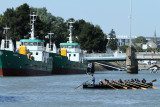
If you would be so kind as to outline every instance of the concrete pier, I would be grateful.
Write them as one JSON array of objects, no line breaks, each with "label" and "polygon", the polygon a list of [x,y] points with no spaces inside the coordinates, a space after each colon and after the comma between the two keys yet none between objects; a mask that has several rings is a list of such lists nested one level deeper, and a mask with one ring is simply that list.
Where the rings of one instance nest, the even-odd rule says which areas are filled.
[{"label": "concrete pier", "polygon": [[132,47],[128,47],[126,51],[126,63],[127,73],[132,74],[138,74],[138,62],[135,58],[135,54],[136,50]]}]

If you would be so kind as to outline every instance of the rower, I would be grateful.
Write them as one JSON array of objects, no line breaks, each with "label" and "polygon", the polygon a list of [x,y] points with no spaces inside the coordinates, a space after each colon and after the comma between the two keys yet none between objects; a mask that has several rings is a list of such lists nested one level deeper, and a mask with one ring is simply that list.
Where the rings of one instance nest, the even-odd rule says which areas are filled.
[{"label": "rower", "polygon": [[103,85],[103,81],[101,80],[100,79],[99,85]]},{"label": "rower", "polygon": [[123,83],[123,82],[120,78],[118,81],[119,83]]},{"label": "rower", "polygon": [[131,81],[131,82],[135,82],[132,78]]},{"label": "rower", "polygon": [[146,81],[143,77],[142,82],[142,83],[146,83]]},{"label": "rower", "polygon": [[105,84],[109,83],[109,80],[105,79],[104,78],[104,82]]}]

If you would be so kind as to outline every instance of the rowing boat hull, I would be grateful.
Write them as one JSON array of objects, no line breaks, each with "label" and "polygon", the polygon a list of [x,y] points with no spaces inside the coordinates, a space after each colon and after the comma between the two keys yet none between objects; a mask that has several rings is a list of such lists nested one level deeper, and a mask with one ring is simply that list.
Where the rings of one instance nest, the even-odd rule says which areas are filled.
[{"label": "rowing boat hull", "polygon": [[[83,88],[90,89],[116,89],[114,88],[119,89],[125,89],[123,87],[125,86],[121,84],[116,85],[118,84],[107,84],[101,85],[97,84],[93,85],[94,84],[88,84],[84,83],[83,86]],[[145,84],[142,83],[138,84],[125,84],[126,87],[131,89],[132,87],[135,88],[142,88],[140,87],[146,88],[150,88],[154,85],[151,83],[147,83]]]}]

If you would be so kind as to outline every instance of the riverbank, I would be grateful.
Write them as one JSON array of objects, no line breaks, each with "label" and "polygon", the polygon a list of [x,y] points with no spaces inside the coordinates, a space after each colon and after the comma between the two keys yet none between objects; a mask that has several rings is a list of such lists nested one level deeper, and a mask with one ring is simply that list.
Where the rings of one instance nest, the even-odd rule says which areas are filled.
[{"label": "riverbank", "polygon": [[[101,71],[114,70],[118,70],[116,69],[111,67],[100,65],[95,63],[95,71]],[[115,67],[120,68],[120,67],[124,67],[124,65],[125,67],[124,62],[118,61],[116,62],[101,62],[104,64]]]}]

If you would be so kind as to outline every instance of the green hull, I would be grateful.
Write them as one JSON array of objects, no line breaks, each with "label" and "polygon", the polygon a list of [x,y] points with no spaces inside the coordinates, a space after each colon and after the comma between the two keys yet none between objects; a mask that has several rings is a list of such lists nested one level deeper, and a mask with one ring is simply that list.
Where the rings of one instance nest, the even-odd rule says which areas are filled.
[{"label": "green hull", "polygon": [[27,55],[23,55],[21,54],[15,53],[11,51],[0,50],[0,75],[3,76],[28,76],[45,75],[51,75],[52,73],[52,63],[44,63],[40,61],[36,61],[30,60],[27,58]]},{"label": "green hull", "polygon": [[0,76],[41,76],[45,75],[62,74],[82,74],[86,73],[87,69],[87,62],[83,63],[75,62],[71,61],[70,62],[66,56],[62,56],[57,54],[52,53],[48,54],[53,58],[53,61],[49,63],[45,63],[41,61],[28,60],[27,55],[23,55],[18,53],[11,52],[13,51],[0,50]]},{"label": "green hull", "polygon": [[78,62],[76,62],[68,60],[69,59],[65,56],[62,56],[58,54],[52,53],[48,54],[53,58],[53,74],[85,74],[87,71],[87,61],[82,62],[84,63]]}]

